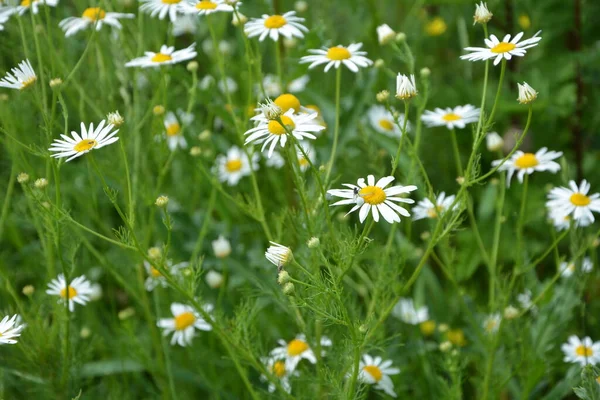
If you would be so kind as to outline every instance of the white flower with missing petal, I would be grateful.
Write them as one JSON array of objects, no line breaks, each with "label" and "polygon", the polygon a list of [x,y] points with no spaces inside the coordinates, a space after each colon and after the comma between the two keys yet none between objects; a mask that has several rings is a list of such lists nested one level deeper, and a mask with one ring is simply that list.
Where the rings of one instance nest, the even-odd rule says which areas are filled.
[{"label": "white flower with missing petal", "polygon": [[475,61],[486,60],[494,58],[494,65],[499,64],[502,59],[510,60],[513,56],[522,57],[527,53],[526,49],[537,46],[538,42],[542,39],[539,35],[542,31],[538,31],[532,38],[520,41],[523,35],[522,31],[512,39],[510,34],[505,35],[501,42],[493,33],[489,38],[484,40],[488,48],[476,47],[468,47],[464,49],[471,52],[471,53],[459,57],[464,60]]},{"label": "white flower with missing petal", "polygon": [[45,291],[47,294],[59,296],[62,302],[68,301],[68,308],[70,312],[74,312],[75,304],[85,305],[90,299],[90,297],[93,292],[90,282],[83,275],[70,281],[68,287],[63,274],[60,274],[57,278],[52,280],[48,285],[49,289]]},{"label": "white flower with missing petal", "polygon": [[242,177],[250,175],[252,170],[256,171],[259,167],[258,163],[259,155],[256,153],[252,154],[251,159],[252,157],[251,163],[245,152],[236,146],[232,146],[228,151],[226,155],[220,155],[216,157],[214,171],[221,182],[226,182],[230,186],[236,186]]},{"label": "white flower with missing petal", "polygon": [[25,327],[25,324],[21,324],[21,319],[19,315],[16,314],[11,317],[6,315],[0,322],[0,345],[5,344],[16,344],[17,342],[16,338],[20,336],[22,331]]},{"label": "white flower with missing petal", "polygon": [[[195,330],[211,331],[212,327],[208,322],[204,320],[199,312],[191,306],[178,303],[171,303],[171,312],[174,318],[160,319],[156,325],[164,330],[162,335],[167,336],[172,333],[171,345],[177,344],[183,347],[190,345],[196,333]],[[212,304],[205,304],[202,309],[209,314],[213,309]]]},{"label": "white flower with missing petal", "polygon": [[579,186],[571,180],[568,188],[563,187],[553,188],[548,195],[548,200],[545,205],[550,210],[550,214],[556,217],[565,217],[570,216],[574,221],[582,226],[586,226],[594,222],[595,220],[592,212],[600,212],[600,194],[596,193],[592,195],[588,195],[590,188],[590,184],[584,179]]},{"label": "white flower with missing petal", "polygon": [[[505,162],[499,168],[500,171],[507,171],[507,187],[509,187],[512,177],[515,172],[517,173],[517,178],[521,184],[525,174],[529,175],[536,171],[548,171],[552,173],[557,173],[561,168],[559,163],[552,161],[562,156],[563,152],[548,151],[548,149],[544,147],[537,151],[535,154],[531,153],[525,153],[521,151],[517,151]],[[501,164],[503,160],[496,160],[492,162],[492,166],[497,166]]]},{"label": "white flower with missing petal", "polygon": [[89,27],[95,27],[96,31],[100,30],[104,24],[109,25],[120,30],[122,26],[118,19],[131,19],[135,17],[135,14],[123,13],[107,12],[103,9],[98,7],[86,8],[81,17],[70,17],[60,21],[59,26],[65,33],[65,37],[70,37],[78,32],[86,29]]},{"label": "white flower with missing petal", "polygon": [[395,97],[402,100],[407,100],[417,95],[417,91],[416,87],[415,78],[413,74],[409,76],[398,73],[396,80],[396,93]]},{"label": "white flower with missing petal", "polygon": [[270,241],[271,246],[267,250],[265,253],[265,257],[272,263],[278,267],[282,267],[290,263],[293,259],[293,255],[292,250],[288,247],[282,245],[272,241]]},{"label": "white flower with missing petal", "polygon": [[102,120],[95,130],[92,122],[87,130],[83,122],[80,125],[81,131],[81,135],[74,131],[71,132],[72,137],[61,134],[62,139],[55,139],[51,146],[48,150],[55,153],[50,157],[59,158],[70,157],[65,161],[68,162],[85,154],[93,150],[96,150],[111,144],[119,140],[119,137],[115,136],[119,130],[113,130],[114,126],[111,124],[105,125],[106,120]]},{"label": "white flower with missing petal", "polygon": [[379,222],[380,213],[388,223],[400,222],[400,215],[406,217],[410,217],[410,213],[405,209],[396,204],[396,202],[410,204],[415,202],[409,198],[399,197],[399,195],[408,193],[417,189],[415,185],[405,186],[398,185],[386,188],[395,178],[392,176],[387,176],[380,179],[376,182],[373,175],[368,175],[366,185],[364,177],[357,180],[357,185],[349,184],[343,184],[347,189],[338,189],[328,190],[327,193],[333,196],[340,197],[344,199],[330,205],[333,206],[355,204],[352,208],[346,215],[360,209],[359,214],[359,219],[362,224],[371,210],[375,222]]},{"label": "white flower with missing petal", "polygon": [[466,105],[462,106],[459,106],[452,108],[441,109],[437,108],[433,111],[426,110],[424,114],[421,118],[424,123],[429,127],[446,126],[449,130],[456,128],[462,129],[469,123],[477,122],[479,118],[480,109],[470,105]]},{"label": "white flower with missing petal", "polygon": [[[317,359],[304,334],[299,334],[294,339],[289,342],[282,340],[278,340],[279,346],[272,350],[270,354],[273,358],[285,360],[286,370],[293,371],[301,360],[305,359],[311,363],[316,365]],[[332,345],[331,340],[325,336],[321,336],[321,347],[328,347]]]},{"label": "white flower with missing petal", "polygon": [[195,58],[198,54],[195,50],[195,42],[193,44],[184,49],[178,50],[171,46],[171,47],[163,45],[158,53],[150,52],[145,52],[145,55],[134,59],[125,64],[126,67],[140,67],[144,68],[175,64]]},{"label": "white flower with missing petal", "polygon": [[0,87],[21,90],[25,89],[33,85],[36,81],[37,77],[31,65],[30,61],[27,59],[19,63],[18,67],[12,68],[11,72],[7,72],[7,74],[0,82]]},{"label": "white flower with missing petal", "polygon": [[423,306],[416,308],[412,299],[401,298],[398,302],[394,307],[391,314],[398,318],[405,323],[412,325],[418,325],[429,320],[428,306]]},{"label": "white flower with missing petal", "polygon": [[578,363],[583,367],[589,364],[592,365],[596,365],[600,360],[600,342],[593,342],[590,337],[586,337],[582,340],[573,335],[569,337],[568,342],[562,345],[561,348],[565,355],[564,362],[573,363]]},{"label": "white flower with missing petal", "polygon": [[372,60],[365,57],[367,53],[363,51],[359,51],[362,46],[362,43],[354,43],[346,47],[340,45],[328,48],[324,47],[321,49],[312,49],[307,51],[313,55],[301,57],[300,63],[311,63],[308,68],[311,69],[319,65],[326,64],[324,71],[327,72],[333,67],[338,68],[343,64],[351,71],[355,73],[359,71],[359,68],[365,68],[373,64]]},{"label": "white flower with missing petal", "polygon": [[259,41],[263,41],[268,35],[273,41],[278,41],[279,37],[292,38],[292,37],[303,38],[305,32],[309,32],[305,26],[300,23],[306,19],[295,16],[296,12],[294,11],[284,13],[283,15],[272,15],[270,16],[265,14],[260,18],[254,18],[245,24],[244,31],[249,38],[259,36]]},{"label": "white flower with missing petal", "polygon": [[453,211],[456,206],[455,205],[450,209],[455,200],[456,196],[452,195],[446,197],[445,192],[441,192],[433,201],[427,198],[419,201],[416,206],[412,209],[413,213],[413,220],[426,219],[435,219],[449,211]]},{"label": "white flower with missing petal", "polygon": [[390,360],[383,361],[382,357],[372,357],[368,354],[364,354],[359,364],[359,371],[358,378],[360,381],[370,385],[374,385],[374,388],[383,391],[393,398],[398,397],[394,391],[394,385],[390,377],[392,375],[400,374],[400,369],[392,367],[392,361]]},{"label": "white flower with missing petal", "polygon": [[170,21],[174,23],[180,16],[181,18],[179,4],[187,0],[139,0],[142,4],[140,7],[140,11],[150,14],[151,17],[157,17],[162,21],[168,14]]},{"label": "white flower with missing petal", "polygon": [[519,93],[517,101],[521,104],[528,104],[532,102],[537,98],[538,92],[536,91],[529,85],[525,82],[523,82],[523,84],[518,83],[518,89]]}]

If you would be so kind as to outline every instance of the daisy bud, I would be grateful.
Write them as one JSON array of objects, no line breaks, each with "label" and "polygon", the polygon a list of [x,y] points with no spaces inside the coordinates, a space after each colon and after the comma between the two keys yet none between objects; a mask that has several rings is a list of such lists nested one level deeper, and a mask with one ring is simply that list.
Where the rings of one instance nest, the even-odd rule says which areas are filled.
[{"label": "daisy bud", "polygon": [[42,202],[41,204],[44,208],[49,209],[50,209],[51,206],[49,202]]},{"label": "daisy bud", "polygon": [[221,273],[214,271],[210,270],[212,271],[208,271],[205,277],[205,281],[208,285],[210,287],[214,289],[220,288],[223,282],[223,276]]},{"label": "daisy bud", "polygon": [[508,319],[512,319],[516,318],[519,314],[519,310],[511,305],[509,305],[509,306],[505,308],[503,313],[505,318]]},{"label": "daisy bud", "polygon": [[405,41],[407,37],[405,33],[401,32],[396,35],[395,39],[397,43],[401,43]]},{"label": "daisy bud", "polygon": [[524,84],[518,84],[519,95],[517,100],[521,104],[528,104],[532,102],[537,98],[538,92],[537,92],[530,86],[525,82],[522,83]]},{"label": "daisy bud", "polygon": [[320,241],[319,238],[315,237],[312,237],[308,240],[307,245],[310,248],[315,248],[319,246],[320,245]]},{"label": "daisy bud", "polygon": [[487,148],[490,152],[494,152],[502,150],[504,146],[504,141],[502,138],[498,133],[494,132],[489,132],[486,136],[486,142]]},{"label": "daisy bud", "polygon": [[476,8],[474,16],[474,25],[478,23],[481,24],[485,24],[490,21],[493,15],[488,9],[487,7],[487,3],[481,2],[479,3],[481,4],[476,4]]},{"label": "daisy bud", "polygon": [[464,184],[465,180],[466,179],[462,176],[460,176],[456,178],[456,182],[460,185],[462,186]]},{"label": "daisy bud", "polygon": [[216,241],[212,241],[212,245],[213,251],[216,257],[219,258],[226,258],[231,252],[231,247],[230,243],[223,235],[219,235],[219,236]]},{"label": "daisy bud", "polygon": [[385,65],[385,61],[382,59],[377,59],[374,63],[374,67],[377,68],[381,68]]},{"label": "daisy bud", "polygon": [[156,199],[155,204],[156,206],[160,207],[164,207],[168,204],[169,200],[170,199],[166,196],[160,196]]},{"label": "daisy bud", "polygon": [[600,246],[600,239],[597,238],[593,241],[592,246],[596,248]]},{"label": "daisy bud", "polygon": [[290,282],[291,278],[288,272],[284,270],[282,270],[278,275],[277,281],[279,285],[284,285]]},{"label": "daisy bud", "polygon": [[369,325],[363,324],[359,326],[359,332],[363,334],[367,333],[369,329],[368,326]]},{"label": "daisy bud", "polygon": [[50,80],[49,85],[51,88],[55,88],[61,85],[62,85],[63,82],[61,78],[55,78]]},{"label": "daisy bud", "polygon": [[435,321],[429,320],[420,323],[419,327],[423,335],[427,336],[431,336],[435,331],[436,325]]},{"label": "daisy bud", "polygon": [[289,282],[283,286],[283,293],[288,296],[293,296],[295,293],[295,287],[293,283]]},{"label": "daisy bud", "polygon": [[284,38],[283,43],[285,48],[290,49],[294,48],[297,44],[297,40],[293,38]]},{"label": "daisy bud", "polygon": [[396,37],[396,32],[395,32],[386,24],[382,24],[384,25],[381,25],[376,28],[378,37],[379,44],[383,46],[393,41]]},{"label": "daisy bud", "polygon": [[23,294],[27,296],[31,296],[34,292],[35,290],[34,286],[31,285],[27,285],[23,287],[22,292]]},{"label": "daisy bud", "polygon": [[123,117],[120,114],[118,110],[116,111],[108,114],[107,117],[108,122],[116,127],[120,126],[125,122]]},{"label": "daisy bud", "polygon": [[233,13],[232,24],[233,25],[237,27],[238,26],[243,26],[248,20],[248,18],[244,15],[238,11]]},{"label": "daisy bud", "polygon": [[8,94],[4,93],[0,94],[0,101],[8,101],[9,99],[9,98]]},{"label": "daisy bud", "polygon": [[162,254],[162,250],[158,247],[152,247],[148,249],[148,257],[153,260],[157,260],[161,258]]},{"label": "daisy bud", "polygon": [[282,267],[290,263],[293,259],[293,254],[291,249],[287,247],[277,243],[270,241],[271,245],[265,253],[265,257],[272,263],[278,267]]},{"label": "daisy bud", "polygon": [[449,330],[449,326],[446,324],[443,323],[438,326],[438,330],[440,333],[444,333],[448,331]]},{"label": "daisy bud", "polygon": [[414,74],[413,76],[411,73],[410,78],[408,75],[404,75],[399,73],[396,80],[396,98],[403,100],[407,100],[417,95],[417,91],[416,86]]},{"label": "daisy bud", "polygon": [[308,7],[308,3],[305,1],[296,1],[294,4],[294,8],[296,12],[301,13],[307,11]]},{"label": "daisy bud", "polygon": [[29,175],[26,173],[19,173],[17,177],[17,182],[21,184],[27,183],[29,180]]},{"label": "daisy bud", "polygon": [[195,72],[198,70],[199,66],[198,62],[196,61],[192,61],[187,64],[186,69],[190,72]]},{"label": "daisy bud", "polygon": [[492,178],[490,181],[490,184],[494,186],[497,186],[498,185],[500,181],[496,178]]},{"label": "daisy bud", "polygon": [[426,78],[430,76],[431,72],[429,68],[425,67],[420,70],[420,75],[422,78]]},{"label": "daisy bud", "polygon": [[199,134],[198,139],[201,141],[206,141],[210,139],[211,135],[212,134],[210,130],[204,130]]},{"label": "daisy bud", "polygon": [[135,311],[134,308],[130,307],[129,307],[119,311],[118,316],[119,319],[121,320],[125,320],[135,315]]},{"label": "daisy bud", "polygon": [[90,291],[89,295],[90,301],[96,301],[102,298],[103,292],[101,285],[97,283],[93,283],[90,287]]},{"label": "daisy bud", "polygon": [[531,21],[528,15],[526,14],[521,14],[518,18],[518,23],[520,27],[524,30],[526,30],[530,28],[531,26]]},{"label": "daisy bud", "polygon": [[194,157],[196,157],[200,155],[202,151],[200,147],[198,146],[193,146],[190,150],[190,155]]},{"label": "daisy bud", "polygon": [[44,178],[39,178],[41,179],[37,179],[34,183],[34,186],[39,189],[43,189],[48,185],[48,181]]},{"label": "daisy bud", "polygon": [[269,99],[267,99],[265,103],[260,104],[260,107],[263,114],[269,121],[274,120],[278,120],[281,116],[283,113],[282,109],[279,106]]},{"label": "daisy bud", "polygon": [[381,103],[382,103],[386,102],[389,98],[389,91],[385,90],[381,90],[383,91],[378,92],[376,96],[377,101]]},{"label": "daisy bud", "polygon": [[431,235],[429,231],[425,231],[421,233],[420,238],[424,241],[428,240],[431,236]]},{"label": "daisy bud", "polygon": [[159,116],[165,113],[165,109],[164,106],[160,105],[156,105],[153,109],[153,113],[155,116]]},{"label": "daisy bud", "polygon": [[80,336],[82,339],[86,339],[90,337],[91,335],[91,331],[89,328],[85,327],[83,327],[80,332]]},{"label": "daisy bud", "polygon": [[448,352],[452,347],[452,343],[449,341],[443,341],[439,346],[440,351],[444,352]]}]

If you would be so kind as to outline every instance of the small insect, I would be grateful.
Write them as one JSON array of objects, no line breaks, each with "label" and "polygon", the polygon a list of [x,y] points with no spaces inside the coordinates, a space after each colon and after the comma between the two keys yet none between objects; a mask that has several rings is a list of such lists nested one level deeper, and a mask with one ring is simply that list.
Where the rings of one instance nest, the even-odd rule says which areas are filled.
[{"label": "small insect", "polygon": [[353,190],[353,199],[356,204],[363,204],[364,202],[363,198],[364,196],[358,191],[361,190],[357,187],[356,186]]}]

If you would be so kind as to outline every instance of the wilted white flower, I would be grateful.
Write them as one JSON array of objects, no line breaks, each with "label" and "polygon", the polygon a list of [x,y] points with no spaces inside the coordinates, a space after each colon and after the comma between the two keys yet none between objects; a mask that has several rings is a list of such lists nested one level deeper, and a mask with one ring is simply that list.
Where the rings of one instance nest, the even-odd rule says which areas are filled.
[{"label": "wilted white flower", "polygon": [[415,78],[412,74],[409,76],[398,73],[396,80],[396,98],[403,100],[407,100],[417,95],[417,91],[416,87]]},{"label": "wilted white flower", "polygon": [[484,24],[490,21],[493,15],[488,9],[487,7],[487,3],[481,2],[479,3],[481,4],[476,4],[476,10],[474,16],[474,25],[477,23]]},{"label": "wilted white flower", "polygon": [[270,241],[271,245],[265,253],[265,257],[272,263],[277,266],[280,267],[284,266],[290,263],[293,259],[293,254],[291,249],[287,247],[277,243]]},{"label": "wilted white flower", "polygon": [[378,40],[380,45],[385,45],[389,43],[394,40],[396,36],[396,32],[395,32],[386,24],[382,24],[376,28],[377,32]]},{"label": "wilted white flower", "polygon": [[529,85],[525,82],[523,82],[523,84],[518,83],[518,89],[519,93],[517,101],[521,104],[528,104],[532,102],[537,98],[538,92],[536,91]]}]

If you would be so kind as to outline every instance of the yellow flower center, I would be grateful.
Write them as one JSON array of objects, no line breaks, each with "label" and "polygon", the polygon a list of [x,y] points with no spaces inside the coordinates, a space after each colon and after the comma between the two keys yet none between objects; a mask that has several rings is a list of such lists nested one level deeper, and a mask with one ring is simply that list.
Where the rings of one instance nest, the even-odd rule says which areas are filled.
[{"label": "yellow flower center", "polygon": [[298,339],[294,339],[288,343],[287,349],[288,355],[293,356],[297,356],[309,349],[309,347],[307,343],[303,341]]},{"label": "yellow flower center", "polygon": [[372,205],[375,205],[383,203],[387,197],[384,191],[380,188],[376,186],[367,186],[362,188],[359,193],[365,202]]},{"label": "yellow flower center", "polygon": [[525,14],[521,14],[518,18],[518,23],[520,27],[524,30],[525,30],[529,29],[531,25],[531,21],[528,15]]},{"label": "yellow flower center", "polygon": [[299,161],[299,165],[302,167],[308,167],[309,165],[309,163],[307,159],[302,156],[303,157],[300,157],[298,161]]},{"label": "yellow flower center", "polygon": [[571,264],[568,264],[567,268],[570,272],[574,272],[576,267],[574,263],[569,263]]},{"label": "yellow flower center", "polygon": [[578,356],[587,357],[593,356],[593,351],[591,347],[587,347],[583,345],[579,345],[575,350],[575,351]]},{"label": "yellow flower center", "polygon": [[162,274],[155,268],[151,266],[150,270],[150,274],[153,278],[157,278],[162,276]]},{"label": "yellow flower center", "polygon": [[338,61],[347,59],[351,58],[351,53],[344,47],[339,46],[335,47],[332,47],[328,49],[326,56],[331,60]]},{"label": "yellow flower center", "polygon": [[442,34],[447,30],[447,26],[444,20],[440,17],[436,17],[433,19],[428,23],[427,24],[425,28],[427,34],[431,36],[438,36]]},{"label": "yellow flower center", "polygon": [[[279,121],[269,121],[268,126],[268,130],[271,134],[276,135],[282,135],[286,133],[286,131]],[[291,130],[295,129],[295,124],[291,118],[286,116],[282,116],[281,118],[281,122]]]},{"label": "yellow flower center", "polygon": [[596,379],[596,381],[599,385],[600,383],[600,377],[599,375]]},{"label": "yellow flower center", "polygon": [[525,153],[516,160],[515,163],[516,166],[521,169],[532,168],[538,165],[540,163],[539,162],[534,154],[530,153]]},{"label": "yellow flower center", "polygon": [[590,204],[591,200],[589,197],[581,193],[575,193],[570,196],[570,201],[573,205],[578,206],[586,206]]},{"label": "yellow flower center", "polygon": [[169,55],[161,53],[156,53],[151,59],[152,62],[160,63],[162,62],[171,61],[172,59],[173,58]]},{"label": "yellow flower center", "polygon": [[26,7],[30,7],[32,3],[35,3],[39,1],[40,0],[23,0],[20,4],[21,6]]},{"label": "yellow flower center", "polygon": [[505,53],[510,51],[516,48],[516,45],[511,43],[505,42],[501,42],[492,48],[491,47],[491,52],[496,53]]},{"label": "yellow flower center", "polygon": [[179,134],[181,130],[181,127],[179,123],[175,123],[171,124],[166,127],[166,132],[168,136],[174,136]]},{"label": "yellow flower center", "polygon": [[96,140],[90,139],[85,139],[77,143],[73,148],[73,150],[79,153],[80,152],[85,152],[90,150],[96,146],[98,144]]},{"label": "yellow flower center", "polygon": [[367,373],[377,382],[381,380],[383,376],[382,372],[380,368],[374,365],[368,365],[363,367],[363,370]]},{"label": "yellow flower center", "polygon": [[428,336],[432,335],[434,332],[436,327],[436,323],[431,320],[427,320],[429,321],[422,322],[420,325],[420,329],[423,334],[423,335]]},{"label": "yellow flower center", "polygon": [[205,0],[203,0],[198,3],[197,3],[195,7],[200,10],[212,10],[217,8],[217,4],[211,1]]},{"label": "yellow flower center", "polygon": [[486,331],[491,332],[497,327],[497,321],[493,320],[488,320],[485,325],[485,327]]},{"label": "yellow flower center", "polygon": [[273,364],[272,370],[273,374],[279,378],[281,378],[285,375],[286,371],[285,366],[285,362],[281,361],[278,361]]},{"label": "yellow flower center", "polygon": [[78,293],[76,289],[71,286],[68,286],[68,288],[65,288],[61,289],[60,293],[60,297],[65,298],[67,298],[67,290],[68,292],[68,299],[71,299],[75,297]]},{"label": "yellow flower center", "polygon": [[242,161],[239,159],[235,159],[233,160],[227,161],[225,165],[226,170],[231,173],[231,172],[235,172],[239,171],[242,167]]},{"label": "yellow flower center", "polygon": [[443,206],[436,206],[434,207],[429,209],[427,212],[428,217],[434,219],[438,217],[439,213],[443,212],[444,208]]},{"label": "yellow flower center", "polygon": [[460,329],[452,329],[447,332],[447,337],[450,342],[455,345],[462,347],[466,345],[466,341],[465,339],[464,332]]},{"label": "yellow flower center", "polygon": [[270,29],[278,29],[282,27],[287,24],[286,20],[283,16],[279,15],[272,15],[274,16],[270,16],[265,20],[264,24],[265,28]]},{"label": "yellow flower center", "polygon": [[164,4],[176,4],[180,3],[181,0],[162,0],[160,1]]},{"label": "yellow flower center", "polygon": [[196,318],[192,312],[184,312],[179,315],[175,317],[175,329],[179,331],[185,329],[190,326],[194,324]]},{"label": "yellow flower center", "polygon": [[103,9],[102,9],[98,7],[94,7],[92,8],[88,8],[83,12],[82,17],[90,20],[94,22],[105,19],[106,13]]},{"label": "yellow flower center", "polygon": [[295,112],[299,112],[301,105],[299,99],[295,96],[291,94],[282,94],[274,100],[274,104],[275,104],[281,108],[282,113],[286,113],[290,109],[294,109]]},{"label": "yellow flower center", "polygon": [[442,118],[444,121],[449,122],[456,121],[461,119],[461,116],[458,115],[454,113],[446,113]]},{"label": "yellow flower center", "polygon": [[385,130],[390,131],[394,130],[394,126],[392,122],[388,119],[382,119],[380,120],[379,121],[379,126]]},{"label": "yellow flower center", "polygon": [[22,86],[23,85],[20,89],[21,90],[28,88],[36,82],[37,78],[38,77],[34,76],[22,82]]}]

